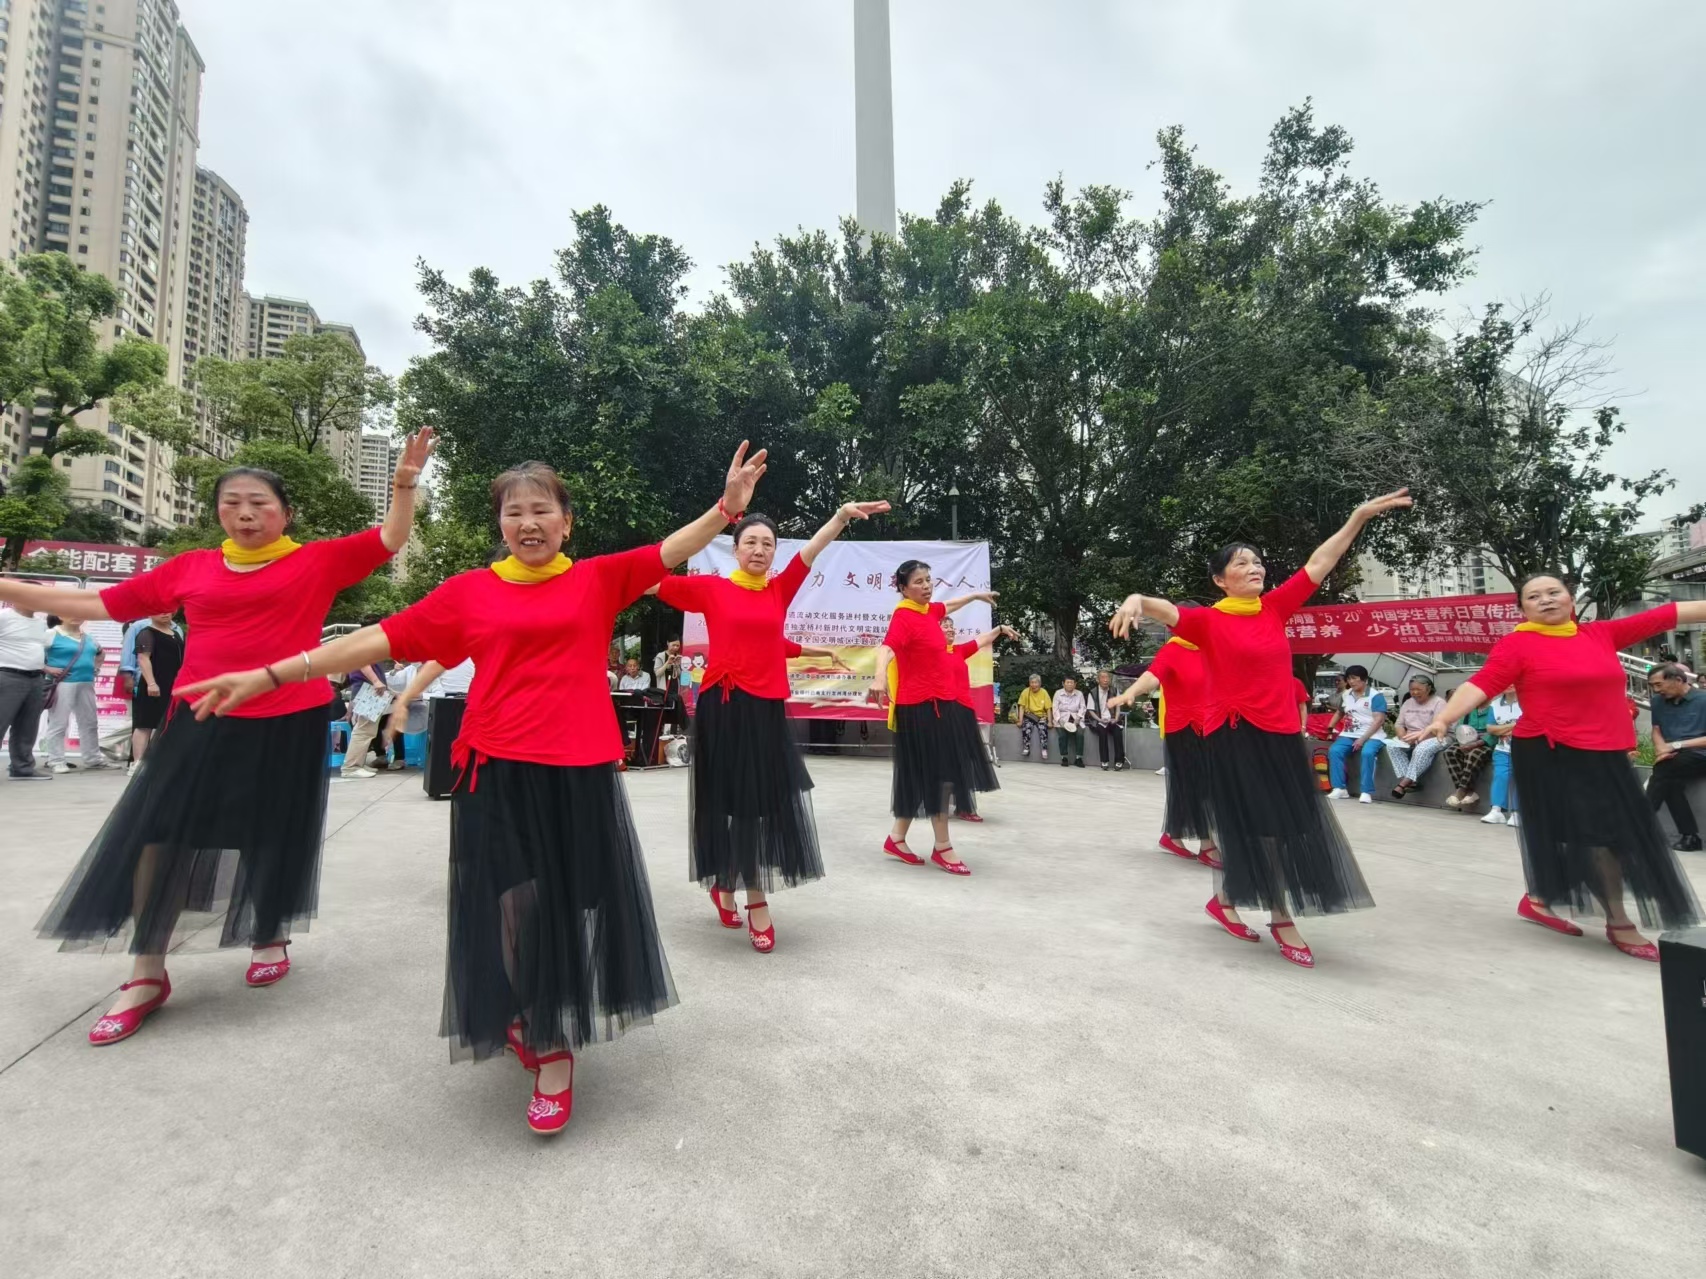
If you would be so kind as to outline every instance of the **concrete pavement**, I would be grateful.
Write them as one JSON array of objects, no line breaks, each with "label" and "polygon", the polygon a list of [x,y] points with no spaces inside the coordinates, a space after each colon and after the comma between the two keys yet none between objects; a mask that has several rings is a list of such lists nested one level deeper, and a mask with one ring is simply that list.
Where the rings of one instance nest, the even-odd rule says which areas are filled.
[{"label": "concrete pavement", "polygon": [[1522,882],[1514,831],[1389,803],[1339,808],[1380,908],[1304,925],[1320,967],[1308,973],[1218,931],[1204,915],[1210,872],[1155,852],[1162,779],[1008,762],[982,827],[955,825],[970,880],[881,858],[889,771],[882,760],[811,759],[829,878],[776,898],[777,953],[757,956],[686,879],[686,774],[676,770],[628,777],[681,1005],[622,1040],[582,1054],[570,1129],[548,1142],[525,1130],[528,1077],[510,1061],[451,1066],[439,1027],[447,806],[423,798],[417,773],[335,784],[319,919],[292,950],[297,970],[277,989],[246,990],[241,951],[176,956],[173,1001],[132,1042],[94,1051],[83,1035],[127,972],[125,958],[60,954],[33,929],[124,782],[98,773],[0,789],[0,1275],[29,1276],[914,1276],[979,1275],[1543,1276],[1695,1275],[1706,1262],[1706,1164],[1672,1148],[1657,967],[1622,957],[1595,936],[1566,940],[1513,918]]}]

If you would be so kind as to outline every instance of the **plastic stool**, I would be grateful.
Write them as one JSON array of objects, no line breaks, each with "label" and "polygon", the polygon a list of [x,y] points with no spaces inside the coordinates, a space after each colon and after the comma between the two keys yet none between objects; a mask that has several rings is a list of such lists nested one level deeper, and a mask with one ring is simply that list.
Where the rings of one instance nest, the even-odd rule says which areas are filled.
[{"label": "plastic stool", "polygon": [[346,720],[338,720],[328,723],[328,771],[340,771],[345,761],[345,755],[351,732],[351,723]]}]

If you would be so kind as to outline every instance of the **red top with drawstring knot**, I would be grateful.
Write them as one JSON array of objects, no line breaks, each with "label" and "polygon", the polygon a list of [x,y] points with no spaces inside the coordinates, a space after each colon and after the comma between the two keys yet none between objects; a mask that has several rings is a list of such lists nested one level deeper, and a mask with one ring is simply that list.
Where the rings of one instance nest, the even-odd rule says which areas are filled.
[{"label": "red top with drawstring knot", "polygon": [[[1285,635],[1286,620],[1314,594],[1317,584],[1302,570],[1261,597],[1261,612],[1243,616],[1211,608],[1181,608],[1174,632],[1201,649],[1207,678],[1203,693],[1201,729],[1207,735],[1229,722],[1243,720],[1263,731],[1294,736],[1300,731],[1290,647]],[[1163,684],[1169,703],[1173,692]]]},{"label": "red top with drawstring knot", "polygon": [[686,612],[696,612],[705,616],[709,639],[709,651],[701,695],[718,686],[738,688],[755,697],[782,700],[790,695],[786,658],[798,655],[798,645],[790,646],[783,633],[788,608],[811,570],[797,555],[760,590],[751,590],[717,574],[701,574],[665,577],[657,594],[664,603]]}]

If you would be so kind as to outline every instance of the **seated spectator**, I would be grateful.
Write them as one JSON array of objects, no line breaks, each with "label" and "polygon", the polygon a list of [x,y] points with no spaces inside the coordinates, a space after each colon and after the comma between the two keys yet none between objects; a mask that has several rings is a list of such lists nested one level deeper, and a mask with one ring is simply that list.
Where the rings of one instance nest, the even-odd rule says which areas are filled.
[{"label": "seated spectator", "polygon": [[1514,688],[1505,690],[1492,704],[1488,734],[1496,740],[1493,752],[1493,777],[1490,795],[1491,807],[1481,820],[1484,824],[1520,825],[1516,792],[1511,781],[1510,736],[1522,714]]},{"label": "seated spectator", "polygon": [[1017,702],[1022,743],[1022,756],[1028,758],[1031,754],[1033,733],[1040,739],[1041,758],[1045,763],[1049,758],[1049,731],[1052,718],[1052,700],[1048,692],[1042,688],[1040,674],[1030,674],[1026,688],[1019,695]]},{"label": "seated spectator", "polygon": [[1672,847],[1677,851],[1702,851],[1702,842],[1699,827],[1686,794],[1688,783],[1706,776],[1706,692],[1691,688],[1687,670],[1678,663],[1667,663],[1649,671],[1650,709],[1655,760],[1646,793],[1654,811],[1666,806],[1679,833]]},{"label": "seated spectator", "polygon": [[1054,696],[1052,704],[1053,722],[1058,734],[1062,767],[1072,765],[1074,750],[1076,750],[1076,767],[1084,768],[1084,727],[1087,709],[1085,695],[1077,689],[1076,680],[1069,676],[1064,679],[1062,689]]},{"label": "seated spectator", "polygon": [[1329,725],[1330,731],[1336,728],[1338,735],[1329,750],[1330,799],[1348,799],[1346,784],[1346,762],[1352,753],[1361,750],[1361,762],[1359,802],[1372,803],[1376,768],[1380,751],[1387,743],[1385,731],[1387,704],[1386,696],[1371,689],[1367,669],[1359,664],[1345,668],[1344,677],[1346,687],[1341,700],[1341,707]]},{"label": "seated spectator", "polygon": [[649,691],[651,687],[650,677],[641,670],[640,662],[637,657],[629,657],[624,664],[624,672],[620,677],[618,683],[618,691]]},{"label": "seated spectator", "polygon": [[1451,809],[1466,809],[1478,802],[1479,796],[1475,789],[1479,775],[1491,758],[1498,740],[1487,731],[1491,721],[1491,707],[1483,706],[1471,712],[1464,721],[1455,726],[1452,739],[1444,751],[1446,764],[1455,789],[1445,802]]},{"label": "seated spectator", "polygon": [[1113,771],[1123,771],[1126,766],[1124,737],[1125,715],[1123,708],[1111,705],[1116,696],[1110,671],[1104,669],[1098,672],[1096,683],[1088,692],[1088,722],[1091,730],[1097,737],[1101,769],[1106,772],[1110,767],[1110,753]]},{"label": "seated spectator", "polygon": [[1426,773],[1445,744],[1443,740],[1429,735],[1427,729],[1435,716],[1444,706],[1444,699],[1438,695],[1434,681],[1424,673],[1411,677],[1408,696],[1399,708],[1395,740],[1388,742],[1387,749],[1399,779],[1391,794],[1398,800],[1419,787],[1421,777]]}]

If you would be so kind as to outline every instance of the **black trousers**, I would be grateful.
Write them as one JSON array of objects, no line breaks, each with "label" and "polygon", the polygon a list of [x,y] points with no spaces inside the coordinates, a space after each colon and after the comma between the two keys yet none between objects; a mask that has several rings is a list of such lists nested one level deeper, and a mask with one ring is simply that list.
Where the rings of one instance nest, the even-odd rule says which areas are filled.
[{"label": "black trousers", "polygon": [[1125,762],[1124,727],[1120,724],[1099,724],[1092,721],[1089,726],[1097,739],[1100,762],[1106,764],[1110,762],[1110,748],[1112,752],[1112,762],[1123,764]]},{"label": "black trousers", "polygon": [[10,669],[0,669],[0,734],[10,733],[10,771],[15,775],[30,773],[35,769],[34,748],[36,743],[46,690],[44,676],[38,671],[33,673]]},{"label": "black trousers", "polygon": [[1706,776],[1706,757],[1694,752],[1685,752],[1654,765],[1647,787],[1646,794],[1655,812],[1661,807],[1667,807],[1680,835],[1699,835],[1699,827],[1686,795],[1686,788],[1693,781]]}]

